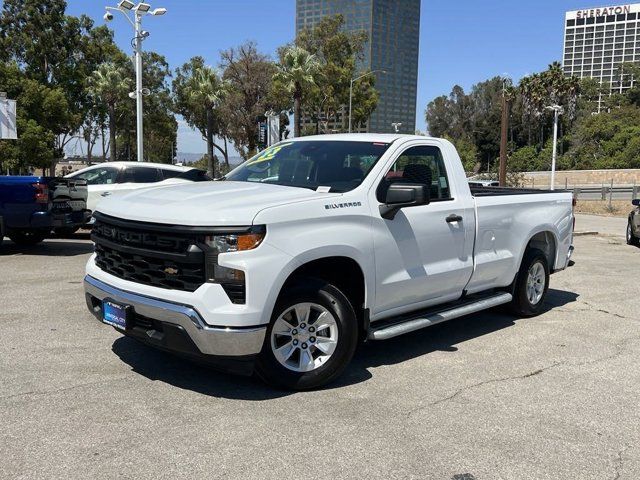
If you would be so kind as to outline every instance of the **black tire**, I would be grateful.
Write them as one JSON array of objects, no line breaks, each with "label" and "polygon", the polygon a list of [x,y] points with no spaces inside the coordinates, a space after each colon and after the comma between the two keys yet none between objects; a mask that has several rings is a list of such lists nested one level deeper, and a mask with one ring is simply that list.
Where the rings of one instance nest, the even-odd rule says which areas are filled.
[{"label": "black tire", "polygon": [[[528,317],[536,316],[542,312],[549,285],[549,268],[547,259],[545,255],[541,250],[533,248],[529,248],[525,253],[518,273],[515,282],[513,293],[513,299],[510,305],[510,310],[515,314],[519,316]],[[535,264],[540,264],[544,270],[543,278],[544,284],[541,297],[536,301],[531,301],[528,294],[527,285],[529,277],[529,272]]]},{"label": "black tire", "polygon": [[54,229],[56,236],[63,237],[68,237],[73,235],[81,228],[79,227],[62,227]]},{"label": "black tire", "polygon": [[[358,341],[358,325],[356,315],[351,304],[344,294],[334,286],[318,279],[306,277],[300,277],[282,292],[273,311],[270,324],[267,330],[262,350],[257,358],[255,372],[266,384],[291,390],[307,390],[314,389],[332,382],[342,373],[353,357]],[[325,363],[310,371],[304,372],[293,371],[286,367],[275,357],[272,347],[272,333],[276,320],[295,305],[302,303],[311,303],[319,305],[328,311],[334,318],[337,329],[337,343],[333,352]],[[301,356],[303,344],[298,347]],[[316,349],[314,355],[322,353]],[[313,325],[310,318],[308,327]],[[310,353],[313,347],[308,346]]]},{"label": "black tire", "polygon": [[631,220],[629,219],[627,227],[626,237],[626,241],[628,245],[637,246],[635,247],[640,246],[640,238],[639,238],[634,235]]},{"label": "black tire", "polygon": [[41,231],[26,230],[24,231],[17,231],[9,233],[9,238],[16,244],[20,246],[33,246],[41,242],[46,238],[47,234]]}]

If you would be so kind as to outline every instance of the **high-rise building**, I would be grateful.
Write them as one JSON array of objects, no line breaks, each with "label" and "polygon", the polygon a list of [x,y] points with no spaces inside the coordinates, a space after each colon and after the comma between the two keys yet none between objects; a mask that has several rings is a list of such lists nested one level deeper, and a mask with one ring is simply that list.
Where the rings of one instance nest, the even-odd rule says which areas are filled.
[{"label": "high-rise building", "polygon": [[620,66],[624,63],[640,61],[640,3],[585,9],[566,12],[563,59],[563,68],[566,75],[573,75],[581,78],[590,77],[610,84],[612,91],[622,91],[632,86],[633,79],[621,72]]},{"label": "high-rise building", "polygon": [[[416,107],[420,14],[420,0],[296,0],[296,32],[316,25],[324,16],[339,14],[344,16],[346,31],[364,31],[368,33],[369,41],[366,47],[363,64],[359,68],[386,72],[385,74],[376,73],[376,87],[380,94],[378,106],[370,118],[366,131],[380,133],[396,131],[393,124],[400,124],[399,131],[403,133],[414,133],[416,125]],[[345,115],[348,115],[348,106],[345,106]]]}]

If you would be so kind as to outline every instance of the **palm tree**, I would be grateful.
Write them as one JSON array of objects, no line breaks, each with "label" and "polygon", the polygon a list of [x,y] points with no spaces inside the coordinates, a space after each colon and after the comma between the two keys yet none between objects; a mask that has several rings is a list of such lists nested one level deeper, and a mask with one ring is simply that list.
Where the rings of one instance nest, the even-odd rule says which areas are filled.
[{"label": "palm tree", "polygon": [[187,82],[185,86],[185,95],[196,105],[204,108],[206,115],[206,135],[208,162],[207,170],[210,176],[215,177],[216,168],[213,151],[214,145],[214,111],[226,93],[226,85],[215,70],[208,66],[203,66],[194,70],[192,75]]},{"label": "palm tree", "polygon": [[105,103],[107,107],[109,122],[110,146],[110,161],[116,161],[116,106],[122,99],[127,98],[127,94],[130,90],[131,80],[127,77],[127,73],[125,69],[111,62],[105,62],[98,67],[87,79],[87,89],[90,96]]},{"label": "palm tree", "polygon": [[308,86],[315,84],[314,77],[318,71],[319,65],[315,57],[303,48],[295,46],[291,46],[285,50],[278,66],[278,70],[274,76],[274,80],[282,82],[289,93],[293,95],[294,103],[294,136],[299,138],[301,120],[302,96]]}]

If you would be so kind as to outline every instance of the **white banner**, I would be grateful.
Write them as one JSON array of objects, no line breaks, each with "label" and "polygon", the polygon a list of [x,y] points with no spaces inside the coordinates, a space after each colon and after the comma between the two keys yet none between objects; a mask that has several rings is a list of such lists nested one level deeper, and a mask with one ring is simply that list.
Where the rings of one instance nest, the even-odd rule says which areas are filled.
[{"label": "white banner", "polygon": [[16,100],[0,99],[0,139],[17,139],[16,116]]},{"label": "white banner", "polygon": [[279,115],[267,116],[267,146],[270,146],[280,141],[280,120]]}]

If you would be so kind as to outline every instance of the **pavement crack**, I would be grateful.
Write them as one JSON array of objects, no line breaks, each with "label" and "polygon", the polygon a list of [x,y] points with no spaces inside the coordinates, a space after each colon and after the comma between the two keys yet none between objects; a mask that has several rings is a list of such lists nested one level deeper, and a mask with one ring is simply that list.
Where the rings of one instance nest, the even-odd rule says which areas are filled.
[{"label": "pavement crack", "polygon": [[577,367],[599,363],[613,359],[618,357],[622,355],[625,351],[627,345],[635,341],[640,340],[640,336],[635,336],[624,339],[615,344],[616,351],[613,353],[596,359],[588,360],[581,362],[573,363],[569,363],[568,365]]},{"label": "pavement crack", "polygon": [[624,460],[623,456],[626,451],[630,446],[626,444],[618,453],[615,459],[614,463],[615,475],[612,480],[619,480],[621,476],[622,472],[624,468]]},{"label": "pavement crack", "polygon": [[521,379],[526,379],[540,374],[548,370],[556,367],[565,362],[555,362],[555,363],[528,373],[524,374],[505,377],[486,380],[478,383],[465,386],[457,390],[452,394],[446,397],[439,399],[428,404],[419,406],[407,413],[406,418],[408,418],[419,411],[428,407],[437,405],[454,399],[464,392],[490,384],[498,383]]},{"label": "pavement crack", "polygon": [[53,394],[60,393],[88,386],[96,385],[104,383],[108,383],[115,380],[119,380],[117,379],[102,380],[93,382],[87,382],[79,384],[52,390],[47,390],[41,391],[35,390],[24,392],[17,393],[0,397],[0,401],[7,400],[14,398],[32,395],[45,395],[45,396]]}]

